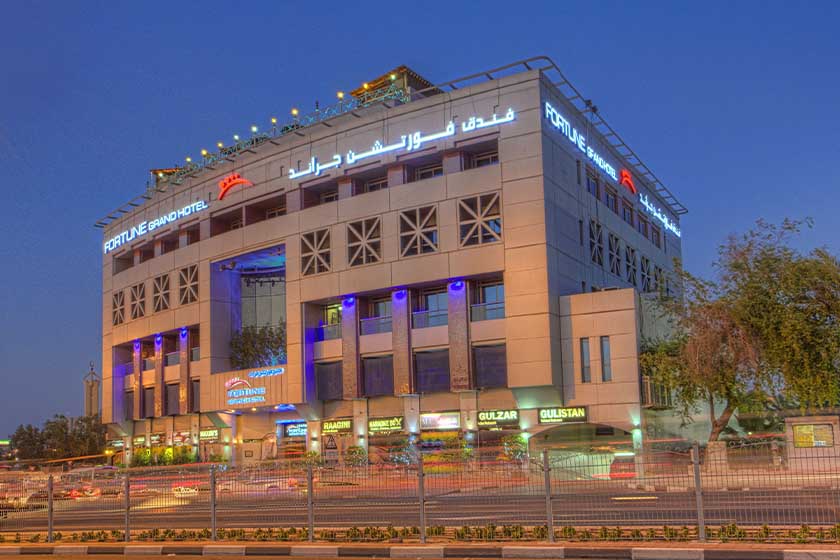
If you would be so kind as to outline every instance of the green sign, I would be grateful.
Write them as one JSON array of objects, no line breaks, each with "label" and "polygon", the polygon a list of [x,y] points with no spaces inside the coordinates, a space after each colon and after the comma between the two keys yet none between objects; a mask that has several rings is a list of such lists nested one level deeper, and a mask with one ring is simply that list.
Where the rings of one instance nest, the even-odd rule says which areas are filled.
[{"label": "green sign", "polygon": [[553,407],[551,408],[542,408],[538,410],[540,424],[578,423],[583,423],[587,422],[587,411],[586,407]]},{"label": "green sign", "polygon": [[328,420],[322,422],[322,428],[321,430],[322,434],[340,434],[352,432],[353,426],[353,421],[349,417],[344,419]]},{"label": "green sign", "polygon": [[402,432],[404,425],[404,416],[397,416],[393,417],[368,419],[368,432],[371,434],[382,434],[394,432]]},{"label": "green sign", "polygon": [[517,428],[519,425],[519,411],[515,409],[502,409],[500,410],[479,411],[477,424],[479,428],[491,429],[503,427],[510,427]]},{"label": "green sign", "polygon": [[135,436],[132,441],[133,445],[136,446],[145,446],[146,444],[146,437],[144,436]]},{"label": "green sign", "polygon": [[199,441],[217,441],[219,438],[219,428],[202,428],[199,432]]}]

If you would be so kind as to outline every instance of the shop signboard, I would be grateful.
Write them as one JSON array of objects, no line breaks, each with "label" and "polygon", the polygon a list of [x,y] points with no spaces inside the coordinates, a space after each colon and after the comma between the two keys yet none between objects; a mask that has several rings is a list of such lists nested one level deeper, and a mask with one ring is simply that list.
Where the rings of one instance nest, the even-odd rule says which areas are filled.
[{"label": "shop signboard", "polygon": [[142,436],[137,436],[133,437],[132,441],[132,445],[135,447],[145,447],[146,445],[146,436],[144,435]]},{"label": "shop signboard", "polygon": [[500,409],[496,410],[479,411],[477,424],[480,429],[496,429],[509,428],[516,429],[519,425],[519,411],[515,409]]},{"label": "shop signboard", "polygon": [[460,412],[443,412],[439,413],[427,413],[421,414],[421,428],[424,430],[456,430],[460,428]]},{"label": "shop signboard", "polygon": [[323,421],[321,430],[322,434],[343,434],[352,432],[353,426],[353,420],[350,418],[342,418],[344,419],[327,420]]},{"label": "shop signboard", "polygon": [[302,438],[306,437],[307,433],[307,422],[293,422],[291,423],[287,423],[283,425],[283,438]]},{"label": "shop signboard", "polygon": [[152,446],[160,446],[164,440],[164,434],[162,433],[154,433],[150,435],[150,441]]},{"label": "shop signboard", "polygon": [[552,407],[550,408],[541,408],[538,412],[540,424],[580,423],[585,423],[588,419],[587,411],[586,407]]},{"label": "shop signboard", "polygon": [[202,428],[199,432],[199,440],[205,442],[213,442],[218,441],[219,437],[219,428]]},{"label": "shop signboard", "polygon": [[173,445],[177,446],[190,445],[192,442],[192,440],[190,432],[174,432],[173,435]]},{"label": "shop signboard", "polygon": [[392,416],[394,417],[374,418],[368,420],[368,430],[369,434],[387,434],[395,432],[402,432],[404,427],[404,416]]},{"label": "shop signboard", "polygon": [[[121,439],[114,439],[112,440],[108,440],[106,443],[106,447],[112,449],[122,449],[124,446],[124,441]],[[145,441],[145,438],[142,439]]]}]

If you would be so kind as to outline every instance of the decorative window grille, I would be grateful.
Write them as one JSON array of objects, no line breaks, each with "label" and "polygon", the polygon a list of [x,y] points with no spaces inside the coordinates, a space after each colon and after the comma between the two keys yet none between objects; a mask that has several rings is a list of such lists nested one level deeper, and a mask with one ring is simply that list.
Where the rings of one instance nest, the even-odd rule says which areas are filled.
[{"label": "decorative window grille", "polygon": [[192,265],[179,270],[179,301],[180,305],[187,305],[198,301],[198,265]]},{"label": "decorative window grille", "polygon": [[603,230],[601,225],[594,220],[591,219],[589,229],[590,253],[592,262],[600,266],[603,266]]},{"label": "decorative window grille", "polygon": [[165,274],[154,278],[153,283],[153,306],[154,312],[160,312],[169,309],[170,305],[169,302],[170,289],[169,280],[169,274]]},{"label": "decorative window grille", "polygon": [[609,234],[608,238],[609,260],[610,271],[620,278],[622,274],[621,259],[621,243],[619,238],[613,234]]},{"label": "decorative window grille", "polygon": [[382,257],[382,242],[381,219],[378,217],[348,223],[347,227],[348,253],[348,265],[355,266],[380,262]]},{"label": "decorative window grille", "polygon": [[115,326],[124,323],[125,319],[125,296],[124,291],[120,290],[113,293],[112,298],[112,324]]},{"label": "decorative window grille", "polygon": [[501,241],[502,227],[499,193],[492,193],[458,200],[458,216],[461,247]]},{"label": "decorative window grille", "polygon": [[438,248],[438,228],[436,206],[427,206],[401,212],[400,217],[400,251],[401,257],[405,257],[436,252]]},{"label": "decorative window grille", "polygon": [[145,314],[145,283],[142,282],[131,287],[130,291],[131,299],[131,318],[134,319],[142,318]]},{"label": "decorative window grille", "polygon": [[305,233],[301,236],[301,272],[303,276],[329,272],[331,265],[330,236],[329,227],[311,232]]}]

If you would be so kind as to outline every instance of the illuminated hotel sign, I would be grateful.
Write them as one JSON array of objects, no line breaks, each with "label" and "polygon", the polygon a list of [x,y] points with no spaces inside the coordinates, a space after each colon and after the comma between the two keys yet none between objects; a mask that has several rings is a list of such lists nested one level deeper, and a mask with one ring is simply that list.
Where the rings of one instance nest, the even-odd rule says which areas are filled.
[{"label": "illuminated hotel sign", "polygon": [[550,121],[553,126],[559,130],[582,152],[599,168],[614,180],[619,181],[618,176],[614,167],[612,166],[591,147],[587,145],[585,136],[571,125],[549,102],[545,102],[545,117]]},{"label": "illuminated hotel sign", "polygon": [[399,432],[403,431],[404,423],[404,416],[396,416],[394,417],[380,418],[370,419],[368,422],[368,432],[371,434],[382,434],[394,432]]},{"label": "illuminated hotel sign", "polygon": [[351,432],[353,427],[353,421],[349,418],[342,419],[323,421],[321,430],[322,434],[342,434]]},{"label": "illuminated hotel sign", "polygon": [[477,424],[479,428],[491,429],[505,426],[518,427],[519,423],[519,412],[515,409],[508,409],[506,410],[499,410],[479,411]]},{"label": "illuminated hotel sign", "polygon": [[206,201],[197,201],[180,209],[150,221],[143,221],[140,224],[122,232],[104,243],[104,253],[106,254],[120,246],[130,242],[156,229],[190,215],[207,209],[208,205]]},{"label": "illuminated hotel sign", "polygon": [[427,413],[421,414],[421,429],[442,430],[454,430],[460,428],[460,412],[444,412],[442,413]]},{"label": "illuminated hotel sign", "polygon": [[290,438],[305,437],[307,433],[307,422],[294,422],[290,423],[284,424],[283,429],[283,433],[284,437]]},{"label": "illuminated hotel sign", "polygon": [[255,378],[270,377],[284,374],[284,368],[280,367],[264,370],[251,371],[248,375],[249,378]]},{"label": "illuminated hotel sign", "polygon": [[538,412],[540,424],[577,423],[583,423],[587,422],[587,412],[586,407],[554,407],[552,408],[541,408]]},{"label": "illuminated hotel sign", "polygon": [[[322,163],[315,157],[311,158],[306,169],[289,169],[288,176],[292,180],[311,175],[316,177],[327,170],[340,167],[344,164],[351,165],[368,158],[387,153],[402,151],[409,152],[419,150],[423,145],[436,140],[455,136],[458,132],[459,128],[454,121],[450,121],[443,131],[427,134],[417,131],[410,134],[401,135],[399,141],[388,145],[378,140],[367,151],[356,153],[351,150],[344,155],[336,154],[329,161]],[[490,119],[473,116],[461,123],[460,129],[461,133],[469,133],[491,127],[515,121],[515,111],[510,107],[502,117],[498,116],[494,113]]]},{"label": "illuminated hotel sign", "polygon": [[650,202],[646,195],[639,193],[639,199],[642,205],[650,215],[657,219],[662,225],[664,229],[671,232],[677,237],[681,237],[681,230],[674,221],[670,220],[666,213],[654,204]]}]

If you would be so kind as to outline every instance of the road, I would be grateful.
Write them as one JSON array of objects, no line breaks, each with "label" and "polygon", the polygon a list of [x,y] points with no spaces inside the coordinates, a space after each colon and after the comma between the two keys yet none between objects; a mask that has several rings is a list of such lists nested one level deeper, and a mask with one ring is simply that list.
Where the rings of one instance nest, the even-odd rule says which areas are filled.
[{"label": "road", "polygon": [[[582,484],[578,491],[556,494],[552,500],[555,526],[691,526],[697,524],[695,491],[651,492],[632,490],[625,485],[608,484],[602,489]],[[705,491],[703,495],[706,525],[733,523],[740,525],[833,525],[840,516],[840,490],[832,489]],[[451,527],[494,525],[545,525],[545,497],[534,488],[481,488],[464,491],[429,492],[426,504],[427,524]],[[351,487],[314,492],[315,525],[319,527],[382,526],[419,526],[419,509],[416,492],[403,489],[380,491],[384,496],[374,498],[372,490],[360,491]],[[306,494],[298,489],[258,495],[220,494],[217,503],[217,528],[306,527],[308,518]],[[176,498],[170,491],[132,499],[130,522],[133,530],[157,528],[198,529],[211,527],[208,493],[200,492],[189,498]],[[93,530],[123,530],[125,521],[122,498],[113,496],[55,502],[55,530],[66,532]],[[8,513],[0,522],[0,531],[46,531],[47,515],[45,508],[29,507]]]}]

